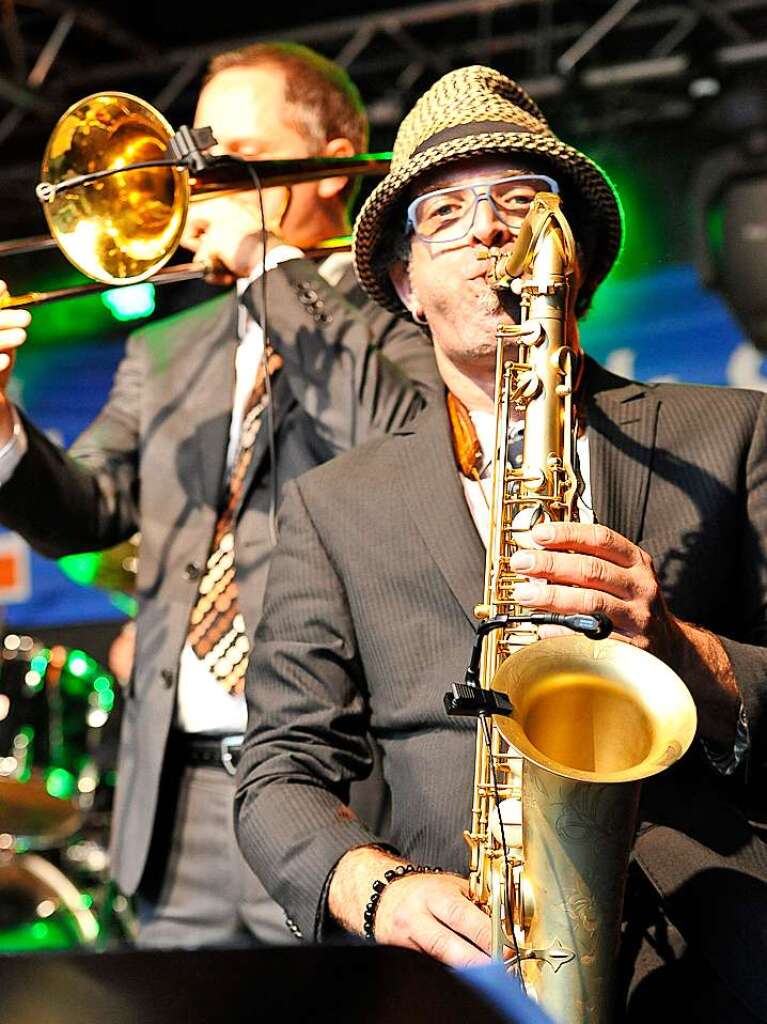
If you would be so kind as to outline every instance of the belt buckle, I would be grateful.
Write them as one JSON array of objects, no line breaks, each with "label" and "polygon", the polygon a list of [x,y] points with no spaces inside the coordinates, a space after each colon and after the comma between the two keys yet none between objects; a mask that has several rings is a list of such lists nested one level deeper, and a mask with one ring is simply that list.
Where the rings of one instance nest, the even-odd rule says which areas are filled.
[{"label": "belt buckle", "polygon": [[226,772],[233,777],[236,773],[236,765],[234,762],[234,753],[242,744],[244,737],[241,735],[228,735],[221,738],[220,742],[221,758],[221,762]]}]

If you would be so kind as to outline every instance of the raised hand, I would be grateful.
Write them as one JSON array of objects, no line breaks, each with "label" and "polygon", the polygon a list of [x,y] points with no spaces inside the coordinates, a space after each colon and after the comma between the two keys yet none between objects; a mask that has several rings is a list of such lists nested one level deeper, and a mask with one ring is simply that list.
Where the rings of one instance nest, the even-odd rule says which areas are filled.
[{"label": "raised hand", "polygon": [[[27,337],[26,330],[31,321],[31,316],[28,310],[3,308],[3,302],[8,294],[8,290],[5,282],[0,280],[0,405],[4,405],[6,392],[15,360],[16,350],[23,344]],[[0,442],[3,434],[2,424],[5,418],[0,416]],[[12,426],[12,421],[8,431],[9,437]]]},{"label": "raised hand", "polygon": [[[181,245],[193,251],[198,261],[208,264],[211,268],[210,279],[216,283],[227,284],[234,278],[247,277],[260,266],[263,259],[263,235],[260,216],[252,205],[238,202],[237,197],[224,196],[192,204],[191,211],[186,223]],[[285,189],[269,189],[264,193],[267,224],[271,224],[267,200],[272,192],[285,193]],[[273,235],[267,234],[267,250],[278,242]]]}]

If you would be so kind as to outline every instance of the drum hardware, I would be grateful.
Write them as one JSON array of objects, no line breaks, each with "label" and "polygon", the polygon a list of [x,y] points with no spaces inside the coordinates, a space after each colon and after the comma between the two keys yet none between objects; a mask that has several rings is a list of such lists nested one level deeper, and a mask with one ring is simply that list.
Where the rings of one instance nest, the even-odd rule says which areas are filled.
[{"label": "drum hardware", "polygon": [[64,949],[95,944],[100,932],[98,920],[89,905],[90,898],[82,895],[69,879],[48,860],[37,854],[0,854],[0,953],[32,951],[44,949]]},{"label": "drum hardware", "polygon": [[103,728],[108,721],[115,702],[115,685],[112,677],[84,652],[59,646],[46,648],[29,637],[7,635],[0,651],[0,690],[4,698],[0,720],[0,849],[12,849],[18,852],[48,849],[61,845],[81,828],[87,814],[94,808],[99,787],[104,784],[104,774],[98,758]]},{"label": "drum hardware", "polygon": [[131,906],[108,880],[108,840],[117,742],[112,743],[117,689],[113,677],[85,652],[61,646],[46,647],[31,637],[8,634],[0,646],[0,953],[72,948],[130,940],[136,929]]}]

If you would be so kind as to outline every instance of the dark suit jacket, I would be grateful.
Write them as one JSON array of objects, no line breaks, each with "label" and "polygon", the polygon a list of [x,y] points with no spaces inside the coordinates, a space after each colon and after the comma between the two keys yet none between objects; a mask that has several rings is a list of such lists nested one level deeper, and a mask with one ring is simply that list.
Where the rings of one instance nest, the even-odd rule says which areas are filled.
[{"label": "dark suit jacket", "polygon": [[[50,557],[111,546],[141,529],[135,666],[125,707],[112,840],[114,875],[124,892],[132,894],[140,881],[152,833],[161,768],[174,709],[177,667],[197,589],[197,577],[208,556],[224,476],[234,382],[237,305],[231,293],[132,335],[105,408],[67,455],[56,448],[26,420],[30,446],[9,483],[0,489],[0,520]],[[278,489],[289,479],[380,431],[399,426],[422,404],[421,392],[436,376],[431,349],[420,330],[404,324],[363,297],[349,269],[336,289],[331,289],[311,262],[293,259],[267,274],[269,335],[285,362],[273,387]],[[272,486],[266,430],[260,431],[236,531],[240,603],[247,626],[252,631],[259,617],[271,544],[268,522]]]},{"label": "dark suit jacket", "polygon": [[[469,513],[454,462],[444,402],[434,400],[414,423],[306,475],[286,488],[281,514],[280,542],[274,554],[247,684],[251,720],[239,771],[238,832],[242,849],[270,892],[308,936],[321,935],[324,886],[335,863],[351,847],[382,840],[416,861],[467,873],[467,854],[462,834],[469,822],[476,726],[471,721],[446,717],[441,697],[451,681],[463,676],[474,632],[473,608],[483,590],[484,550]],[[623,380],[591,364],[585,382],[592,492],[597,519],[640,543],[651,553],[675,614],[720,634],[734,666],[750,726],[753,762],[763,762],[766,748],[767,634],[767,396],[751,392],[668,384],[643,385]],[[368,771],[367,728],[383,749],[383,771],[392,793],[391,830],[379,837],[342,807],[349,781]]]}]

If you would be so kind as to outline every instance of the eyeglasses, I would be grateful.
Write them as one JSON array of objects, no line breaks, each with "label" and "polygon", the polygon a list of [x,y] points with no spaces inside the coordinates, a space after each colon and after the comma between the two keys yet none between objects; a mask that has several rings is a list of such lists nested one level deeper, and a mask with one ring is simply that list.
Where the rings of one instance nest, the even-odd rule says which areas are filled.
[{"label": "eyeglasses", "polygon": [[473,227],[478,203],[486,198],[498,220],[508,227],[518,227],[525,218],[536,195],[540,192],[560,193],[557,182],[546,175],[516,175],[488,183],[444,188],[427,193],[414,199],[407,208],[406,230],[428,244],[458,241],[466,236]]}]

